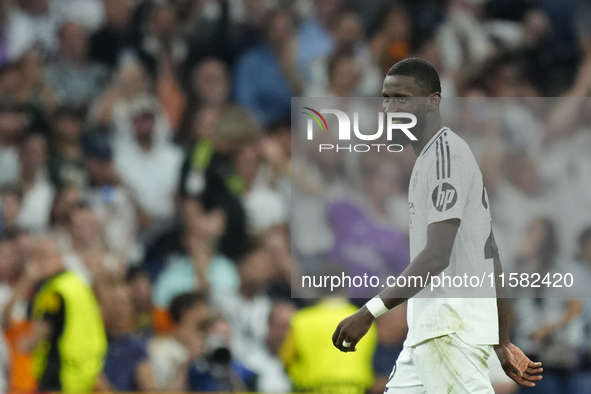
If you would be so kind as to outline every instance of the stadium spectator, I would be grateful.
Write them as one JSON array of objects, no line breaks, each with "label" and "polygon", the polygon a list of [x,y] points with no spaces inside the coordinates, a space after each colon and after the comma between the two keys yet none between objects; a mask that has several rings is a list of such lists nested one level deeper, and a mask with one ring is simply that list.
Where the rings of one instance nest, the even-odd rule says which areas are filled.
[{"label": "stadium spectator", "polygon": [[212,138],[214,132],[221,107],[229,102],[231,90],[231,84],[229,70],[227,66],[220,58],[208,57],[197,64],[191,72],[189,84],[188,101],[178,130],[175,136],[177,141],[186,149],[192,149],[199,138]]},{"label": "stadium spectator", "polygon": [[[573,368],[580,363],[579,349],[583,344],[583,322],[581,318],[583,307],[582,300],[575,298],[549,298],[547,289],[541,287],[521,290],[526,293],[521,295],[515,302],[516,313],[519,318],[515,330],[515,341],[525,352],[543,363],[546,382],[536,390],[542,393],[551,393],[563,389],[572,390],[570,385],[573,380]],[[547,273],[551,275],[562,272],[567,273],[569,268],[558,261],[558,243],[553,225],[549,220],[538,218],[530,222],[525,239],[517,254],[517,268],[521,272],[532,273],[537,272],[543,278]]]},{"label": "stadium spectator", "polygon": [[23,192],[23,196],[22,207],[19,215],[18,222],[19,226],[34,233],[41,233],[47,226],[49,222],[52,202],[55,194],[53,185],[49,181],[47,171],[47,143],[45,137],[40,134],[29,134],[24,140],[21,145],[19,158],[20,162],[20,176],[18,182],[19,186]]},{"label": "stadium spectator", "polygon": [[126,108],[129,104],[137,95],[149,93],[150,83],[145,70],[141,64],[136,61],[125,61],[113,72],[113,77],[111,83],[102,96],[96,98],[90,109],[89,120],[92,124],[96,124],[109,127],[115,123],[118,132],[122,133],[126,132],[130,134],[129,130],[125,130],[128,121],[126,112]]},{"label": "stadium spectator", "polygon": [[[227,63],[233,63],[239,49],[234,44],[235,34],[232,34],[234,27],[230,22],[231,14],[231,8],[238,4],[224,1],[213,3],[204,3],[182,2],[182,1],[175,4],[181,32],[189,41],[189,52],[185,67],[186,72],[190,72],[198,64],[203,60],[212,57],[220,58]],[[191,14],[182,12],[183,3],[192,8],[195,12]],[[193,24],[194,18],[199,18],[199,23]],[[187,80],[186,76],[183,80]]]},{"label": "stadium spectator", "polygon": [[359,82],[361,74],[360,66],[351,52],[338,52],[331,55],[327,63],[328,84],[326,86],[325,90],[321,90],[313,86],[307,95],[314,97],[353,97],[355,94],[355,90]]},{"label": "stadium spectator", "polygon": [[82,144],[82,137],[84,122],[84,117],[82,113],[70,107],[61,107],[56,109],[52,116],[51,126],[51,135],[49,140],[50,150],[50,154],[48,165],[49,176],[52,183],[58,187],[68,184],[75,185],[79,187],[83,187],[86,181],[86,174],[84,166],[84,150]]},{"label": "stadium spectator", "polygon": [[87,182],[83,196],[96,215],[99,222],[103,239],[108,249],[121,259],[131,264],[140,262],[143,249],[138,240],[138,235],[142,229],[149,227],[149,217],[142,209],[138,202],[132,197],[132,192],[122,184],[113,161],[113,151],[110,143],[105,135],[96,132],[92,134],[88,134],[84,141],[85,149],[85,167],[87,175]]},{"label": "stadium spectator", "polygon": [[23,57],[17,61],[6,64],[2,67],[2,71],[0,85],[0,89],[5,97],[4,100],[9,103],[21,106],[33,118],[28,120],[35,128],[39,128],[39,122],[43,122],[44,113],[52,111],[58,103],[54,93],[49,85],[45,80],[43,76],[43,72],[44,62],[38,50],[34,49],[30,49]]},{"label": "stadium spectator", "polygon": [[235,166],[237,174],[243,182],[244,188],[242,197],[247,216],[248,227],[249,232],[255,234],[264,232],[275,226],[284,226],[287,221],[287,212],[285,208],[281,194],[277,191],[272,189],[266,182],[257,182],[258,178],[261,174],[263,159],[262,145],[260,141],[255,141],[248,144],[243,144],[237,153],[235,159]]},{"label": "stadium spectator", "polygon": [[190,391],[211,392],[228,392],[255,391],[258,377],[255,373],[247,368],[234,358],[230,347],[231,333],[232,327],[222,317],[215,316],[204,324],[204,355],[190,365],[188,375],[189,382],[188,386]]},{"label": "stadium spectator", "polygon": [[[579,236],[578,243],[578,253],[575,258],[576,262],[581,265],[580,269],[581,274],[587,276],[591,274],[591,227],[588,227],[581,232]],[[587,309],[590,303],[586,299],[585,303]],[[586,281],[582,282],[586,284]],[[589,311],[591,312],[591,308]]]},{"label": "stadium spectator", "polygon": [[349,354],[340,354],[331,343],[326,344],[326,338],[330,338],[332,334],[332,327],[345,317],[356,311],[357,307],[342,298],[328,298],[318,301],[315,305],[301,309],[294,314],[291,322],[291,326],[280,352],[281,358],[289,374],[295,390],[338,390],[343,392],[362,393],[371,386],[373,381],[372,358],[377,341],[375,329],[371,329],[361,342],[356,352]]},{"label": "stadium spectator", "polygon": [[74,20],[82,24],[87,29],[90,31],[95,31],[102,23],[104,19],[104,14],[103,5],[101,0],[65,0],[58,3],[52,2],[51,6],[58,12],[60,21],[67,20]]},{"label": "stadium spectator", "polygon": [[245,52],[254,47],[261,44],[264,39],[264,32],[268,14],[277,6],[271,2],[252,0],[244,1],[244,5],[243,15],[241,15],[234,27],[235,31],[232,38],[234,56],[239,57]]},{"label": "stadium spectator", "polygon": [[206,295],[202,293],[181,293],[173,299],[170,306],[170,313],[175,326],[169,335],[157,337],[150,341],[149,348],[150,361],[154,372],[154,377],[159,390],[182,392],[187,391],[188,385],[188,372],[190,363],[203,355],[203,335],[200,330],[210,313]]},{"label": "stadium spectator", "polygon": [[190,88],[190,92],[191,100],[200,105],[210,104],[219,105],[226,104],[229,100],[231,89],[231,83],[229,71],[227,65],[220,59],[212,57],[203,60],[195,66],[191,73]]},{"label": "stadium spectator", "polygon": [[326,92],[329,81],[329,63],[331,56],[337,53],[345,53],[351,55],[355,59],[360,75],[358,83],[355,90],[356,95],[365,96],[373,96],[381,87],[382,74],[375,63],[373,54],[370,52],[370,48],[365,41],[363,35],[363,27],[361,24],[360,16],[354,12],[344,12],[340,17],[335,29],[334,37],[336,41],[334,50],[325,56],[316,57],[311,66],[312,75],[307,85],[306,96],[317,97],[316,92]]},{"label": "stadium spectator", "polygon": [[105,21],[104,26],[94,33],[90,39],[90,47],[89,56],[94,60],[114,69],[121,60],[125,50],[131,51],[131,38],[129,22],[133,10],[132,3],[128,0],[104,0]]},{"label": "stadium spectator", "polygon": [[382,19],[379,25],[379,30],[375,33],[371,39],[370,44],[371,55],[375,59],[381,73],[387,72],[390,67],[398,61],[410,56],[412,50],[413,32],[414,31],[411,17],[407,9],[400,3],[395,3],[387,9],[381,15]]},{"label": "stadium spectator", "polygon": [[[197,3],[189,1],[184,1],[176,1],[174,9],[176,14],[177,21],[176,25],[179,27],[179,31],[184,37],[197,38],[205,35],[203,31],[204,26],[201,26],[215,23],[215,19],[208,15],[204,15],[205,12],[203,3]],[[213,8],[217,11],[220,11],[219,8]],[[207,32],[207,27],[212,27],[208,26],[204,28]]]},{"label": "stadium spectator", "polygon": [[71,212],[75,209],[82,200],[82,190],[76,186],[66,185],[59,188],[56,193],[51,210],[50,217],[50,224],[49,233],[56,242],[58,248],[62,249],[66,248],[69,242],[69,236],[67,232]]},{"label": "stadium spectator", "polygon": [[174,217],[174,202],[178,180],[178,176],[182,161],[181,151],[158,134],[157,126],[158,104],[153,98],[145,96],[139,96],[131,103],[129,114],[132,120],[132,126],[133,140],[128,143],[123,143],[116,145],[114,159],[115,165],[123,183],[130,188],[142,209],[150,218],[149,232],[156,235],[170,225]]},{"label": "stadium spectator", "polygon": [[108,341],[108,347],[103,372],[97,383],[97,391],[120,391],[124,392],[141,391],[156,391],[154,373],[148,359],[147,347],[145,342],[132,336],[132,305],[130,289],[123,281],[110,286],[101,294],[100,303]]},{"label": "stadium spectator", "polygon": [[157,69],[163,60],[171,62],[172,69],[176,70],[178,66],[183,64],[188,54],[188,48],[185,37],[181,34],[177,20],[177,15],[174,7],[170,4],[162,4],[154,7],[151,11],[146,24],[146,30],[139,48],[140,53],[140,57],[146,57],[148,70],[154,70],[155,74],[162,71]]},{"label": "stadium spectator", "polygon": [[[249,110],[265,125],[289,117],[291,97],[299,94],[304,88],[304,81],[296,68],[295,59],[295,53],[294,21],[290,13],[286,11],[276,11],[269,14],[265,35],[265,43],[253,48],[242,55],[235,66],[234,81],[234,94],[236,102]],[[316,42],[320,39],[316,37],[312,40]]]},{"label": "stadium spectator", "polygon": [[59,47],[60,55],[55,62],[49,63],[45,70],[45,78],[51,87],[60,105],[74,106],[80,108],[86,108],[96,96],[102,93],[109,80],[109,73],[107,68],[89,58],[89,42],[86,30],[82,25],[75,22],[66,22],[59,28]]},{"label": "stadium spectator", "polygon": [[238,106],[228,106],[223,108],[219,115],[219,119],[214,135],[210,138],[202,138],[187,157],[182,168],[180,189],[183,196],[197,198],[206,210],[219,207],[224,211],[226,218],[226,227],[219,244],[219,251],[230,259],[235,259],[241,254],[246,240],[247,230],[247,221],[245,209],[241,196],[244,189],[244,182],[236,173],[236,158],[242,147],[251,145],[260,138],[260,129],[259,125],[250,113]]},{"label": "stadium spectator", "polygon": [[18,219],[22,206],[22,198],[23,198],[21,190],[15,186],[5,186],[0,189],[0,234],[13,231],[18,228]]},{"label": "stadium spectator", "polygon": [[169,306],[172,299],[179,294],[197,290],[208,293],[210,289],[215,292],[233,293],[237,290],[239,281],[234,263],[226,257],[218,253],[217,249],[218,241],[225,228],[225,220],[223,212],[219,209],[208,212],[200,212],[199,204],[196,200],[190,198],[183,200],[183,214],[186,224],[180,235],[178,248],[165,257],[165,267],[158,277],[155,283],[152,297],[156,306],[165,308]]},{"label": "stadium spectator", "polygon": [[36,46],[40,48],[45,56],[51,55],[56,52],[58,44],[57,29],[59,22],[59,16],[51,6],[50,0],[27,0],[19,2],[18,6],[14,7],[10,10],[6,24],[7,47],[6,50],[9,59],[14,60],[18,59],[31,47]]},{"label": "stadium spectator", "polygon": [[100,286],[107,276],[113,275],[122,278],[124,267],[120,259],[108,249],[101,238],[100,227],[97,217],[90,207],[84,202],[78,202],[69,213],[66,228],[66,235],[62,240],[60,248],[66,268],[77,275],[88,284]]},{"label": "stadium spectator", "polygon": [[538,171],[532,160],[531,156],[525,153],[513,152],[507,152],[503,167],[503,178],[497,187],[495,194],[489,196],[492,208],[497,212],[495,221],[500,231],[496,231],[503,239],[503,248],[500,252],[506,270],[511,271],[515,263],[515,253],[519,247],[519,243],[529,222],[534,218],[543,214],[544,206],[539,193]]},{"label": "stadium spectator", "polygon": [[170,4],[157,5],[152,11],[146,32],[140,45],[139,56],[149,71],[155,78],[155,90],[161,102],[163,111],[166,115],[171,125],[171,129],[177,131],[186,102],[184,93],[179,85],[179,73],[185,62],[188,52],[188,48],[185,38],[179,34],[175,10]]},{"label": "stadium spectator", "polygon": [[99,307],[91,288],[74,274],[64,269],[64,264],[59,250],[49,238],[43,238],[36,242],[33,249],[32,258],[45,282],[36,294],[33,305],[33,325],[30,335],[22,339],[20,346],[22,351],[30,351],[34,349],[34,371],[39,383],[37,391],[62,391],[67,393],[88,392],[93,389],[97,378],[103,366],[103,358],[107,349],[106,336]]},{"label": "stadium spectator", "polygon": [[344,1],[338,0],[314,0],[314,13],[313,17],[307,20],[300,26],[298,36],[298,41],[297,64],[298,68],[305,78],[310,78],[311,74],[310,68],[313,61],[320,56],[325,56],[334,50],[335,40],[332,33],[342,10]]},{"label": "stadium spectator", "polygon": [[151,296],[152,292],[152,282],[147,272],[138,267],[132,266],[128,268],[125,278],[126,283],[129,286],[132,306],[133,328],[133,333],[142,338],[151,338],[155,333],[159,333],[163,331],[162,327],[157,320],[158,318],[155,311]]},{"label": "stadium spectator", "polygon": [[[39,271],[29,259],[31,239],[27,233],[16,231],[2,235],[3,252],[10,252],[2,256],[4,279],[7,271],[11,271],[8,282],[4,281],[1,285],[0,317],[1,325],[8,347],[6,355],[8,359],[9,386],[11,390],[22,391],[34,391],[38,385],[33,377],[32,368],[32,354],[28,351],[22,351],[17,344],[30,333],[31,325],[28,314],[33,288],[39,278]],[[13,267],[5,272],[4,269]]]},{"label": "stadium spectator", "polygon": [[[438,29],[438,40],[443,58],[444,67],[452,73],[461,73],[465,69],[467,65],[481,62],[485,60],[492,52],[493,45],[490,38],[487,34],[482,23],[479,22],[482,16],[483,1],[457,0],[452,0],[446,4],[447,10],[447,17]],[[464,40],[464,45],[460,44],[461,40]]]},{"label": "stadium spectator", "polygon": [[296,310],[294,305],[290,302],[278,301],[273,304],[268,320],[268,331],[266,341],[266,358],[262,359],[260,365],[256,370],[258,376],[257,386],[258,392],[267,393],[287,393],[291,391],[291,382],[279,357],[279,352],[282,344],[289,330],[292,317]]},{"label": "stadium spectator", "polygon": [[[18,148],[18,142],[22,137],[28,127],[27,119],[23,111],[15,106],[2,105],[0,108],[0,165],[3,169],[0,173],[0,184],[2,186],[16,182],[18,178],[20,171]],[[6,72],[0,70],[0,74]]]},{"label": "stadium spectator", "polygon": [[176,141],[185,151],[190,152],[196,146],[198,141],[202,139],[213,139],[222,109],[217,105],[209,105],[197,106],[190,104],[186,109],[185,116],[179,130],[175,136]]},{"label": "stadium spectator", "polygon": [[[222,105],[227,104],[230,98],[231,88],[231,83],[229,70],[227,65],[220,59],[213,57],[209,57],[204,59],[191,70],[189,77],[188,103],[185,109],[177,138],[182,143],[190,129],[196,126],[195,122],[198,112],[205,108],[215,108],[219,109]],[[196,137],[198,130],[193,130],[192,134]],[[191,142],[195,143],[196,139]]]},{"label": "stadium spectator", "polygon": [[270,282],[272,273],[272,260],[269,252],[263,243],[252,240],[248,244],[241,258],[237,259],[236,263],[238,267],[239,287],[237,292],[212,291],[212,305],[225,319],[232,328],[232,352],[238,362],[251,369],[256,369],[258,361],[265,354],[265,339],[267,335],[267,323],[272,304],[270,298],[265,292]]},{"label": "stadium spectator", "polygon": [[298,262],[292,258],[289,240],[289,235],[285,227],[277,227],[277,225],[259,236],[263,239],[271,260],[270,268],[270,278],[268,288],[268,295],[274,299],[288,299],[292,298],[291,284],[293,272],[296,276],[300,272]]},{"label": "stadium spectator", "polygon": [[[265,164],[261,170],[260,181],[265,183],[273,190],[279,193],[283,201],[284,212],[289,212],[291,205],[291,156],[292,150],[291,143],[292,131],[290,122],[286,120],[281,120],[269,126],[266,137],[262,142],[262,153]],[[289,213],[286,218],[287,222],[291,221]]]}]

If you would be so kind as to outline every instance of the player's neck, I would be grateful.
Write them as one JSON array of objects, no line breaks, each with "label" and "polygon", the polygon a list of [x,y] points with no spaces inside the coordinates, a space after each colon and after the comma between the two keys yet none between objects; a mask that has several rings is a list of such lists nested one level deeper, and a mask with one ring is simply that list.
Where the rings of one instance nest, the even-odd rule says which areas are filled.
[{"label": "player's neck", "polygon": [[424,148],[435,134],[440,130],[442,126],[440,118],[436,118],[432,122],[428,122],[423,131],[418,138],[418,140],[410,143],[417,156],[418,157]]}]

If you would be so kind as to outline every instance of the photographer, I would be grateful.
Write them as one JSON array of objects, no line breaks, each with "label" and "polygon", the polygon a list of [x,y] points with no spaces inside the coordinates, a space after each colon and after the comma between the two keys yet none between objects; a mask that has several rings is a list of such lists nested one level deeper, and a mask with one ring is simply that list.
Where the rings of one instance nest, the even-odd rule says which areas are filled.
[{"label": "photographer", "polygon": [[218,316],[214,316],[202,326],[205,337],[204,342],[204,356],[200,358],[190,365],[188,376],[188,386],[190,392],[256,392],[257,375],[238,362],[234,361],[230,348],[231,328],[227,321]]},{"label": "photographer", "polygon": [[187,371],[191,361],[202,356],[202,335],[199,328],[210,313],[206,295],[202,293],[194,292],[180,294],[173,299],[170,306],[170,314],[175,326],[170,335],[155,338],[150,342],[148,351],[158,390],[181,392],[186,391],[187,377]]}]

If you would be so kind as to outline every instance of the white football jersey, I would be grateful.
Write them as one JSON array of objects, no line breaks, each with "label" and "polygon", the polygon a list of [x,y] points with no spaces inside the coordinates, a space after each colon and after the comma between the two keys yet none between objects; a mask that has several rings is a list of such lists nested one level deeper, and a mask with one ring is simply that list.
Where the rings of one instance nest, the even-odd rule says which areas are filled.
[{"label": "white football jersey", "polygon": [[[429,285],[415,297],[409,300],[407,316],[409,331],[406,342],[406,346],[412,346],[429,339],[455,332],[466,343],[490,345],[498,344],[498,314],[494,288],[488,275],[494,272],[491,242],[491,219],[488,199],[479,167],[467,143],[447,127],[443,127],[434,135],[418,157],[414,166],[409,186],[410,240],[411,261],[425,248],[427,240],[427,228],[429,224],[456,218],[461,220],[451,253],[449,266],[438,276],[462,277],[462,284],[456,288],[450,281],[445,281],[443,286],[431,290]],[[473,288],[477,281],[468,279],[476,275],[479,282],[485,279],[482,287]]]}]

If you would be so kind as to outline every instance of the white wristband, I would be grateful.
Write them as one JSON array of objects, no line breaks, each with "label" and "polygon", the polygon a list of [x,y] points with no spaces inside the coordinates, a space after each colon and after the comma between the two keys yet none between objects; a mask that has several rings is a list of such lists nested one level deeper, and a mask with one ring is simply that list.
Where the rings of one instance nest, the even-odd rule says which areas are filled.
[{"label": "white wristband", "polygon": [[385,305],[381,298],[378,295],[367,302],[365,305],[371,314],[376,318],[377,318],[388,311],[389,310]]}]

